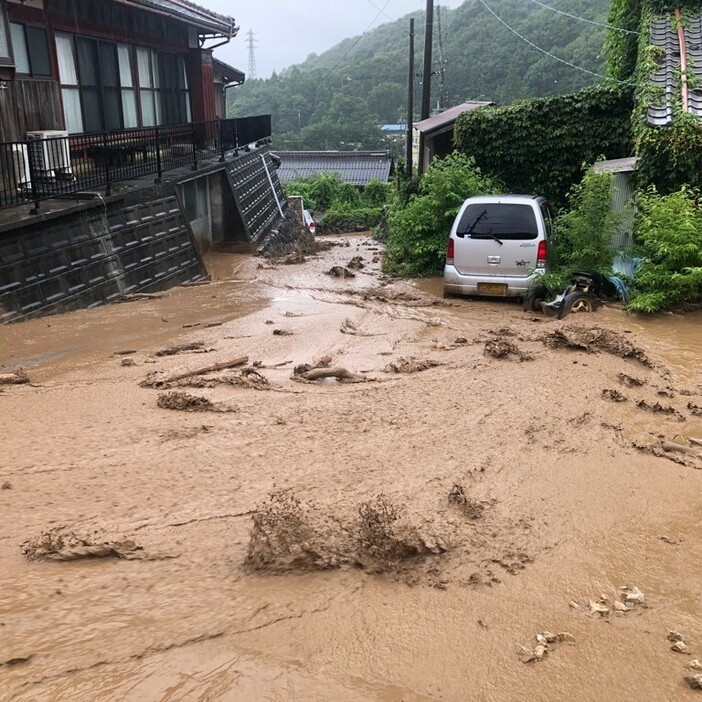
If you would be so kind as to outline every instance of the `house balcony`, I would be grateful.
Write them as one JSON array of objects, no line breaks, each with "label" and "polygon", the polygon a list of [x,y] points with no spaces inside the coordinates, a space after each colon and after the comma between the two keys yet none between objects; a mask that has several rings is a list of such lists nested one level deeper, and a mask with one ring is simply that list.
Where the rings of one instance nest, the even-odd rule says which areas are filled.
[{"label": "house balcony", "polygon": [[[145,181],[150,175],[157,184],[170,173],[189,169],[196,171],[237,156],[240,151],[268,142],[271,136],[271,119],[269,114],[251,117],[97,133],[67,135],[59,132],[38,132],[27,135],[33,137],[21,142],[0,143],[0,223],[40,214],[44,201],[52,200],[50,209],[56,210],[87,197],[109,196],[122,184],[136,180]],[[16,211],[17,206],[30,205],[29,211]]]}]

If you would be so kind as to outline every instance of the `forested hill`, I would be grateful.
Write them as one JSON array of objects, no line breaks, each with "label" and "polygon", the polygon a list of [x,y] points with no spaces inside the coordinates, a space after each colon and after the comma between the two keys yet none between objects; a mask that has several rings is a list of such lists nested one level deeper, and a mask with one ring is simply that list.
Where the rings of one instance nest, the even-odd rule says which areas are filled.
[{"label": "forested hill", "polygon": [[[386,145],[378,125],[405,121],[409,17],[416,17],[416,73],[421,73],[424,17],[423,11],[381,25],[361,36],[347,39],[319,56],[313,54],[303,63],[288,68],[268,79],[247,81],[243,86],[229,92],[231,116],[271,113],[277,148],[330,149],[378,148]],[[436,6],[434,28],[434,76],[432,88],[432,105],[436,107],[440,99],[440,57],[444,59],[445,89],[442,107],[448,107],[467,100],[491,100],[503,105],[521,98],[571,92],[597,81],[596,77],[549,58],[509,31],[477,0],[469,0],[455,9]],[[534,44],[577,66],[600,74],[605,70],[601,53],[606,30],[596,24],[585,23],[545,8],[543,4],[597,22],[604,22],[610,0],[485,0],[498,16]],[[417,77],[415,85],[417,114],[421,81]]]}]

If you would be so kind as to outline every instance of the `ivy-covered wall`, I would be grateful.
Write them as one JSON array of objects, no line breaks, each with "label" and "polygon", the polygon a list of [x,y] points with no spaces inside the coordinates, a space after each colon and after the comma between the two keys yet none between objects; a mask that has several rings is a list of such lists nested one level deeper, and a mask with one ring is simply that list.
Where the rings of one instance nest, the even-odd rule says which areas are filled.
[{"label": "ivy-covered wall", "polygon": [[581,180],[584,170],[601,156],[608,158],[620,158],[632,155],[631,115],[633,108],[633,89],[627,86],[594,86],[573,94],[548,98],[533,99],[503,107],[485,107],[462,115],[457,122],[454,136],[457,149],[473,158],[483,172],[502,181],[509,191],[547,196],[557,207],[565,205],[567,193],[573,184]]}]

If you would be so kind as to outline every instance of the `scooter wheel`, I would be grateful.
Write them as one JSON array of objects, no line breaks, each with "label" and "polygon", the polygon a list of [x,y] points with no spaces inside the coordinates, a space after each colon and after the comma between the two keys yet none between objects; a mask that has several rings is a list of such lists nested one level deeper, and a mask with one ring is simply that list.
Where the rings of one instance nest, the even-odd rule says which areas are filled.
[{"label": "scooter wheel", "polygon": [[542,311],[541,302],[545,300],[548,294],[547,287],[540,285],[528,290],[523,301],[523,310],[526,312],[538,312]]},{"label": "scooter wheel", "polygon": [[592,313],[597,307],[597,301],[591,295],[578,291],[567,293],[562,301],[559,309],[558,318],[561,319],[570,313],[581,312]]}]

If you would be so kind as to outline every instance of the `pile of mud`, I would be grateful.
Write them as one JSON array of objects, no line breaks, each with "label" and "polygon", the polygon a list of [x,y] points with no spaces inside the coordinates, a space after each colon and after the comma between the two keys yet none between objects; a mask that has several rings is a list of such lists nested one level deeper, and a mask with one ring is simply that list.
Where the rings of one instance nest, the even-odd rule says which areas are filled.
[{"label": "pile of mud", "polygon": [[610,354],[621,358],[634,360],[649,368],[653,368],[657,365],[649,358],[643,349],[635,345],[621,333],[608,329],[597,327],[584,327],[568,326],[548,333],[541,339],[548,348],[557,349],[564,348],[592,353],[598,351]]},{"label": "pile of mud", "polygon": [[401,357],[395,362],[388,364],[384,370],[389,373],[410,374],[421,372],[429,369],[443,365],[440,362],[429,359],[425,359],[421,360],[414,357],[405,358]]},{"label": "pile of mud", "polygon": [[253,524],[244,565],[249,572],[272,573],[276,574],[334,569],[344,567],[358,567],[376,574],[395,570],[401,565],[425,556],[444,553],[448,548],[441,538],[428,537],[403,519],[400,509],[382,494],[360,505],[357,518],[346,522],[334,515],[324,515],[295,496],[291,489],[274,491],[252,517]]},{"label": "pile of mud", "polygon": [[240,373],[232,373],[224,375],[205,377],[196,377],[184,379],[171,384],[182,387],[201,388],[213,388],[219,385],[227,385],[246,389],[265,390],[270,390],[270,384],[266,377],[261,374],[254,367],[248,367],[243,369]]},{"label": "pile of mud", "polygon": [[495,337],[485,342],[484,355],[499,359],[508,359],[512,356],[520,361],[529,361],[534,359],[533,355],[520,349],[516,344],[508,339],[499,337]]},{"label": "pile of mud", "polygon": [[184,392],[173,391],[175,392],[163,393],[158,397],[157,403],[160,408],[172,410],[191,412],[233,412],[237,409],[218,403],[214,403],[206,397],[192,395]]},{"label": "pile of mud", "polygon": [[94,558],[111,558],[133,559],[142,557],[142,548],[131,540],[97,543],[90,539],[77,536],[74,532],[66,530],[63,526],[43,532],[39,537],[29,539],[21,544],[20,549],[22,554],[29,560],[35,561],[39,560],[70,561]]}]

